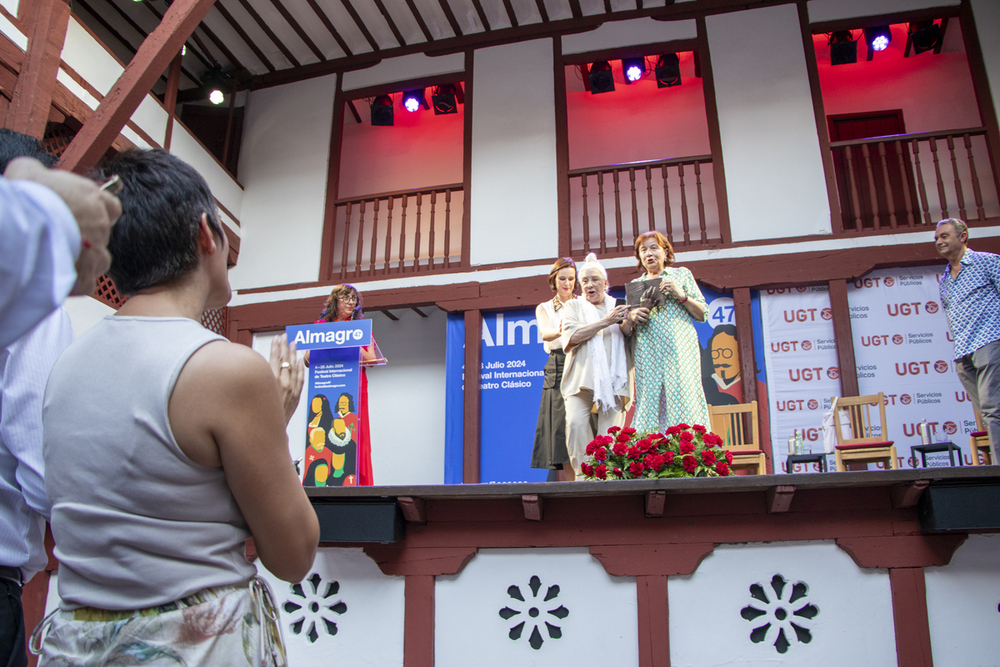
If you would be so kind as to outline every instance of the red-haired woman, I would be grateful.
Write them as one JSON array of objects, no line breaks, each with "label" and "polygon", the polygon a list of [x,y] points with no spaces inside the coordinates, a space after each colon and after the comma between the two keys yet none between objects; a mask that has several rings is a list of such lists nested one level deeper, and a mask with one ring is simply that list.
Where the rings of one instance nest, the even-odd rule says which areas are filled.
[{"label": "red-haired woman", "polygon": [[635,256],[644,275],[635,280],[661,279],[659,288],[666,298],[666,303],[650,308],[638,308],[629,312],[627,329],[633,329],[635,338],[634,355],[636,402],[632,426],[641,432],[662,430],[677,423],[698,424],[710,428],[709,414],[702,384],[700,347],[692,321],[706,321],[707,304],[690,271],[682,267],[673,267],[674,253],[671,244],[661,233],[653,231],[640,235],[635,241]]}]

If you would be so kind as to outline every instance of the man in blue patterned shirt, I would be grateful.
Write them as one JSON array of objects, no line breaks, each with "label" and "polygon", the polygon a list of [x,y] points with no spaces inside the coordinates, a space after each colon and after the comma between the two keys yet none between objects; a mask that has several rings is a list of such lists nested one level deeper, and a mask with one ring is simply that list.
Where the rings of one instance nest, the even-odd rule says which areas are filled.
[{"label": "man in blue patterned shirt", "polygon": [[950,262],[939,284],[941,300],[948,318],[955,345],[955,358],[959,376],[976,409],[980,411],[987,427],[994,456],[1000,452],[1000,256],[992,253],[974,251],[967,247],[968,227],[961,219],[949,218],[938,223],[935,235],[935,243],[938,253]]}]

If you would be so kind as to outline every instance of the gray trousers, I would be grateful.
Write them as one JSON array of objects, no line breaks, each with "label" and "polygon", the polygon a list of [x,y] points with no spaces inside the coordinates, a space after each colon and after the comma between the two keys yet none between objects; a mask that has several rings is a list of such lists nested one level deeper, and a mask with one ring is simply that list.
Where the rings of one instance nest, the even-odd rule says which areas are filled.
[{"label": "gray trousers", "polygon": [[959,377],[974,406],[980,412],[986,425],[994,457],[1000,454],[1000,339],[984,346],[972,353],[960,358],[956,362]]}]

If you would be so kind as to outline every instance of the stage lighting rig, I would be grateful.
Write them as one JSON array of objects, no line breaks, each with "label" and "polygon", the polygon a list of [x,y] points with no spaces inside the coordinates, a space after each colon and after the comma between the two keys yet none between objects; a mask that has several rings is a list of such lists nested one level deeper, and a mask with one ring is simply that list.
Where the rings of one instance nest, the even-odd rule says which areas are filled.
[{"label": "stage lighting rig", "polygon": [[370,106],[370,117],[372,126],[393,126],[394,122],[394,111],[392,99],[389,95],[380,95],[375,97]]},{"label": "stage lighting rig", "polygon": [[432,95],[432,104],[435,115],[441,115],[457,113],[457,105],[456,86],[453,84],[444,84],[435,88]]},{"label": "stage lighting rig", "polygon": [[940,26],[932,20],[913,22],[909,23],[908,30],[908,34],[915,54],[919,54],[923,52],[933,50],[938,47],[941,41],[942,37]]},{"label": "stage lighting rig", "polygon": [[630,57],[621,59],[623,75],[626,84],[630,84],[638,81],[647,73],[645,57]]},{"label": "stage lighting rig", "polygon": [[868,60],[872,59],[874,52],[885,50],[888,46],[892,39],[891,31],[889,25],[883,25],[864,29],[865,39],[868,46]]},{"label": "stage lighting rig", "polygon": [[681,76],[679,63],[679,59],[676,53],[665,53],[658,57],[655,69],[655,74],[658,88],[671,87],[681,85]]},{"label": "stage lighting rig", "polygon": [[835,65],[852,64],[857,62],[857,43],[854,38],[852,32],[847,30],[833,32],[829,37],[830,57],[831,65]]},{"label": "stage lighting rig", "polygon": [[403,97],[403,106],[407,111],[414,112],[421,108],[428,109],[430,108],[426,100],[424,87],[417,89],[412,89],[404,92]]},{"label": "stage lighting rig", "polygon": [[613,92],[615,89],[613,74],[610,64],[606,61],[599,61],[594,63],[590,66],[589,73],[590,93],[595,94]]}]

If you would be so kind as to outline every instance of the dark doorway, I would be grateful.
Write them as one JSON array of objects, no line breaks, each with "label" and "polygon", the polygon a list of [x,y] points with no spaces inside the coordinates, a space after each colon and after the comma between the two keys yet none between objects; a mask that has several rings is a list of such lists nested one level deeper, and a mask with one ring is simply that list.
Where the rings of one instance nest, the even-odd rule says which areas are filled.
[{"label": "dark doorway", "polygon": [[904,140],[891,137],[905,134],[902,110],[891,110],[865,113],[827,116],[831,142],[855,141],[875,137],[887,137],[880,141],[860,142],[846,146],[833,147],[833,156],[844,230],[853,230],[889,228],[897,226],[911,226],[920,219],[915,212],[917,201],[908,146]]}]

